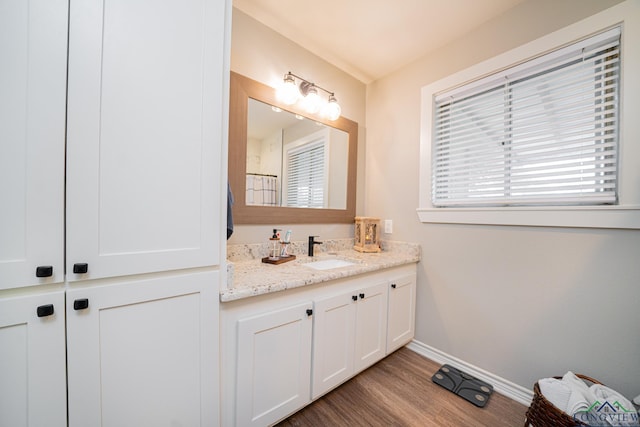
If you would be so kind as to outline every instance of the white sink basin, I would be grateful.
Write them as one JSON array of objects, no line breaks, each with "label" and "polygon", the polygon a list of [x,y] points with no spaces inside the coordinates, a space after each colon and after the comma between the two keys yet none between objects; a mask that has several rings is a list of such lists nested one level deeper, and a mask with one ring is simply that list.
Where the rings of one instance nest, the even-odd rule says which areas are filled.
[{"label": "white sink basin", "polygon": [[355,265],[355,263],[348,261],[340,259],[325,259],[327,260],[322,260],[306,263],[302,265],[319,270],[327,270],[344,267],[348,266]]}]

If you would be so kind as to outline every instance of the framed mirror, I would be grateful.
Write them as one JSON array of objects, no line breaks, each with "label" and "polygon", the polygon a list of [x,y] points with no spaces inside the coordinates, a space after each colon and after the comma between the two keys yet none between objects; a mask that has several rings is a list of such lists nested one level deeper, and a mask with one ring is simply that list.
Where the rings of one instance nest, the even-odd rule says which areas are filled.
[{"label": "framed mirror", "polygon": [[352,223],[355,218],[357,162],[357,123],[343,117],[330,121],[311,116],[295,106],[285,105],[278,100],[273,88],[231,71],[229,133],[229,180],[234,197],[233,215],[235,224],[338,223]]}]

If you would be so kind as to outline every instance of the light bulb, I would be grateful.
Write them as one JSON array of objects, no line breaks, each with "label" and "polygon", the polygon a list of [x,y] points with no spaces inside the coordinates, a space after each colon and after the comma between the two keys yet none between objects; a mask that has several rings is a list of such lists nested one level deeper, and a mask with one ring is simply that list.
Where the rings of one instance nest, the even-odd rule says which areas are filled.
[{"label": "light bulb", "polygon": [[323,114],[328,120],[335,121],[340,117],[341,113],[341,108],[336,99],[332,94],[328,100],[327,104],[323,107]]},{"label": "light bulb", "polygon": [[286,74],[283,83],[278,90],[277,96],[282,102],[288,105],[294,104],[298,101],[300,94],[294,78],[290,74]]},{"label": "light bulb", "polygon": [[303,106],[306,111],[312,114],[314,114],[318,112],[320,108],[321,104],[321,100],[316,88],[312,86],[310,86],[307,91],[307,93],[303,101]]}]

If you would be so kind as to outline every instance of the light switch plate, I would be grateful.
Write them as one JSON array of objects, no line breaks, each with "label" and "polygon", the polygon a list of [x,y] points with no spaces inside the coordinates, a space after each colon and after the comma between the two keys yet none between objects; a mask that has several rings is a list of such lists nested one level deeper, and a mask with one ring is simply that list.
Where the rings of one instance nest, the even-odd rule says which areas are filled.
[{"label": "light switch plate", "polygon": [[392,220],[388,219],[384,221],[384,232],[387,234],[391,234],[393,231],[393,224]]}]

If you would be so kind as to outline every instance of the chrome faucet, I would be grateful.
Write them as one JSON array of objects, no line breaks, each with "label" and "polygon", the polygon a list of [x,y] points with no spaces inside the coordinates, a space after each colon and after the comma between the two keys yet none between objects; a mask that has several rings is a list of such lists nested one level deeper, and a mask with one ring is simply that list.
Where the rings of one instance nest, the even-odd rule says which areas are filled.
[{"label": "chrome faucet", "polygon": [[320,237],[318,236],[309,236],[308,241],[308,256],[313,257],[314,255],[314,245],[320,244],[324,243],[322,242],[313,240],[317,237]]}]

